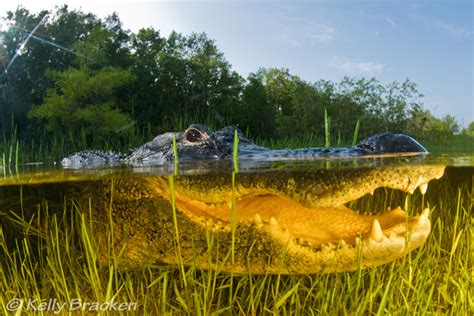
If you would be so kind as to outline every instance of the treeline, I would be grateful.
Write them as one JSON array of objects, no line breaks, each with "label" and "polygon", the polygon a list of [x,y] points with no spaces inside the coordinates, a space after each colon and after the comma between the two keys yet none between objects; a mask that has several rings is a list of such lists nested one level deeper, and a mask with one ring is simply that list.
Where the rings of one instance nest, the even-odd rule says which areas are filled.
[{"label": "treeline", "polygon": [[[185,35],[173,32],[166,38],[153,28],[144,28],[135,33],[123,29],[120,18],[114,13],[102,21],[93,14],[69,9],[65,5],[52,13],[46,12],[32,13],[21,7],[6,15],[4,25],[9,26],[0,32],[0,65],[3,69],[0,78],[0,114],[4,139],[14,134],[22,140],[32,140],[62,135],[61,141],[72,148],[101,146],[105,143],[128,140],[135,135],[153,134],[180,129],[191,123],[201,122],[217,128],[230,124],[237,124],[253,139],[294,138],[311,134],[324,136],[324,112],[329,114],[331,131],[341,139],[351,139],[356,123],[360,123],[359,137],[385,131],[404,132],[423,139],[444,139],[461,132],[454,117],[448,115],[440,119],[434,117],[423,105],[423,96],[417,89],[416,84],[408,80],[384,85],[375,79],[344,78],[338,83],[322,80],[312,83],[291,74],[285,69],[258,69],[245,79],[235,71],[215,44],[205,33]],[[474,137],[474,123],[461,133]]]}]

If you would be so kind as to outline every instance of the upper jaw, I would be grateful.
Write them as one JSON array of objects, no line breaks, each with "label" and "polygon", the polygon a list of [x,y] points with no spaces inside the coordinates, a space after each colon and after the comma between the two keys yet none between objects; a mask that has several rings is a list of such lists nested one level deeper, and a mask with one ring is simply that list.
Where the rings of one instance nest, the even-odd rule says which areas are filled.
[{"label": "upper jaw", "polygon": [[[374,191],[379,188],[385,188],[398,190],[412,194],[418,189],[423,193],[427,191],[428,184],[431,180],[440,178],[444,175],[445,166],[441,165],[400,165],[398,166],[392,166],[364,169],[354,169],[335,171],[334,177],[337,177],[339,172],[341,175],[340,180],[322,187],[319,183],[308,184],[310,188],[304,196],[301,196],[301,203],[310,207],[327,207],[343,205],[356,200],[368,194],[374,194]],[[331,173],[325,178],[330,179]]]}]

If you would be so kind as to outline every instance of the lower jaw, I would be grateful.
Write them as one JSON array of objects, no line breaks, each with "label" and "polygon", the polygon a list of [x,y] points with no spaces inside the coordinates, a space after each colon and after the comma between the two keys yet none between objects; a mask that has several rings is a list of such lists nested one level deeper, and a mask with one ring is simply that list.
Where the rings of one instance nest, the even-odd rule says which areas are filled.
[{"label": "lower jaw", "polygon": [[[425,209],[421,215],[413,218],[406,223],[395,225],[385,230],[381,236],[374,238],[372,232],[364,236],[355,237],[354,243],[349,243],[342,240],[336,243],[330,243],[314,246],[307,243],[302,243],[294,237],[277,227],[263,224],[259,229],[270,235],[273,240],[278,240],[284,248],[287,263],[282,265],[290,273],[327,273],[351,271],[386,264],[402,257],[414,249],[424,244],[430,232],[431,226],[428,216],[429,210]],[[276,272],[274,267],[271,271]],[[390,234],[385,237],[385,233]]]},{"label": "lower jaw", "polygon": [[[237,200],[235,206],[237,221],[237,229],[250,228],[272,240],[271,247],[279,247],[277,258],[273,258],[270,265],[251,268],[240,265],[231,265],[223,270],[230,272],[275,273],[326,273],[350,271],[384,264],[396,260],[424,243],[429,235],[431,225],[428,218],[428,209],[418,216],[410,217],[399,208],[377,215],[360,215],[346,207],[322,208],[309,209],[293,201],[273,196],[259,196]],[[232,225],[230,220],[232,211],[230,207],[211,206],[188,201],[178,201],[177,207],[193,217],[199,218],[208,230],[230,234]]]},{"label": "lower jaw", "polygon": [[[374,227],[375,220],[380,229],[374,232],[374,239],[380,239],[382,234],[387,237],[401,234],[411,222],[416,221],[417,217],[410,217],[400,208],[396,208],[377,215],[361,215],[344,206],[309,208],[286,198],[270,195],[262,195],[238,199],[235,204],[235,220],[240,225],[254,225],[261,227],[266,225],[279,229],[304,244],[316,247],[320,247],[326,244],[344,242],[352,245],[358,237],[366,238],[370,236]],[[215,227],[218,231],[231,229],[232,213],[232,207],[227,205],[211,205],[191,200],[178,199],[177,206],[194,220],[208,226],[211,230]]]}]

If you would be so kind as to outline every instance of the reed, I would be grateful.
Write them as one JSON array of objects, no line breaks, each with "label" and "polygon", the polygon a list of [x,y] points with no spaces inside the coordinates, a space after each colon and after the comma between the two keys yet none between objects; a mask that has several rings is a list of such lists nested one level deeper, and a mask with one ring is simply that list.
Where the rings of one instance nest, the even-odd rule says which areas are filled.
[{"label": "reed", "polygon": [[325,109],[324,114],[324,118],[325,136],[325,146],[326,148],[331,146],[331,142],[330,141],[331,137],[330,132],[330,119],[327,112],[327,109]]}]

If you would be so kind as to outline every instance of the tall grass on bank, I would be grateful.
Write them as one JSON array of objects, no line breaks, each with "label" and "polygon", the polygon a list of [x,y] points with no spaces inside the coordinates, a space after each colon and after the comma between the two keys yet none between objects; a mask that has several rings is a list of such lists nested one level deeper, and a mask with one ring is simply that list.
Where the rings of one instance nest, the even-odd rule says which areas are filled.
[{"label": "tall grass on bank", "polygon": [[[352,314],[356,315],[379,314],[438,314],[469,315],[474,309],[472,279],[474,271],[472,266],[473,232],[473,183],[458,186],[444,179],[431,184],[425,197],[417,193],[412,196],[389,190],[386,197],[382,188],[372,198],[367,197],[353,204],[356,209],[377,209],[406,204],[410,214],[418,213],[425,205],[431,208],[432,232],[425,246],[390,264],[370,269],[346,273],[319,275],[233,275],[215,270],[203,270],[189,267],[182,269],[178,266],[146,266],[125,270],[118,269],[112,257],[106,264],[99,264],[94,241],[96,237],[91,230],[91,221],[72,203],[64,203],[61,212],[52,212],[50,202],[43,201],[34,205],[25,203],[23,209],[35,215],[31,218],[24,217],[20,211],[16,211],[13,203],[2,203],[0,214],[2,226],[0,233],[1,264],[0,295],[0,311],[8,315],[7,303],[19,298],[23,305],[19,309],[26,313],[27,299],[40,300],[56,299],[60,303],[67,303],[77,298],[84,302],[104,302],[108,301],[137,303],[136,310],[124,311],[129,314],[190,314],[203,315],[222,312],[254,315],[267,314]],[[208,247],[213,247],[211,235]]]},{"label": "tall grass on bank", "polygon": [[0,141],[0,154],[2,157],[1,165],[8,166],[21,165],[27,163],[35,163],[39,162],[46,163],[50,163],[60,160],[71,153],[83,150],[98,149],[106,151],[110,150],[126,152],[131,148],[135,148],[154,138],[156,133],[150,124],[139,129],[133,127],[125,134],[122,137],[108,138],[96,143],[92,144],[82,129],[77,135],[69,131],[68,133],[55,132],[49,132],[45,130],[39,135],[27,139],[18,137],[15,125],[10,134],[8,136],[4,130]]},{"label": "tall grass on bank", "polygon": [[[0,142],[0,161],[4,174],[8,172],[8,168],[15,170],[19,166],[26,163],[40,163],[49,164],[59,161],[66,156],[74,152],[93,149],[97,150],[126,152],[130,149],[135,148],[151,140],[158,134],[170,131],[183,131],[192,123],[199,122],[188,117],[171,119],[159,130],[149,124],[145,126],[128,126],[121,136],[105,138],[99,141],[91,142],[84,129],[74,133],[70,131],[63,133],[61,131],[55,132],[44,130],[34,137],[19,137],[13,119],[8,134],[4,128]],[[324,136],[305,132],[302,136],[294,137],[283,137],[271,139],[251,139],[257,144],[274,149],[289,148],[317,147],[342,146],[354,146],[359,140],[359,134],[362,124],[360,120],[356,121],[352,139],[344,139],[342,131],[331,131],[331,122],[329,114],[325,110],[324,117]],[[459,152],[474,153],[474,139],[465,135],[457,135],[453,136],[438,136],[417,139],[430,151],[437,152]],[[217,126],[210,121],[204,124],[217,131],[221,126]],[[247,137],[251,136],[247,128],[246,133]]]}]

